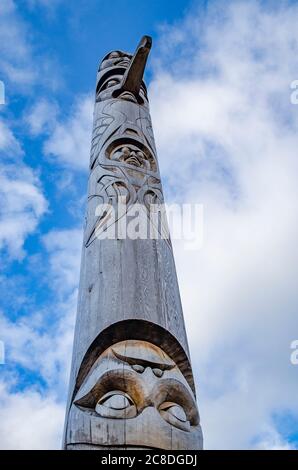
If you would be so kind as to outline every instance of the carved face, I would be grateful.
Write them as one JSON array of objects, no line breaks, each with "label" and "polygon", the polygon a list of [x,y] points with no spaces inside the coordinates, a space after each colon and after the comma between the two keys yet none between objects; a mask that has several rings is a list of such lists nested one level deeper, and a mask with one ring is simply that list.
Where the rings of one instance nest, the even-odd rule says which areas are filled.
[{"label": "carved face", "polygon": [[101,63],[99,70],[104,70],[104,69],[116,66],[121,66],[127,68],[129,64],[132,57],[132,55],[121,51],[113,51],[106,56]]},{"label": "carved face", "polygon": [[101,77],[97,85],[97,93],[96,98],[97,102],[117,97],[136,103],[144,103],[148,101],[146,88],[144,82],[142,84],[140,88],[139,95],[135,96],[127,90],[123,92],[117,93],[121,85],[124,73],[131,63],[132,55],[121,51],[114,51],[105,57],[100,66],[99,70]]},{"label": "carved face", "polygon": [[140,146],[135,145],[129,142],[126,144],[121,144],[116,146],[113,142],[111,151],[108,147],[107,152],[108,158],[114,161],[121,162],[143,170],[156,171],[156,164],[153,156],[149,149],[144,147],[141,150]]},{"label": "carved face", "polygon": [[132,102],[136,104],[140,102],[143,104],[148,101],[146,89],[144,83],[141,87],[139,93],[139,100],[131,93],[128,91],[122,92],[119,94],[116,92],[119,90],[125,69],[121,70],[120,68],[118,69],[115,68],[115,74],[111,74],[107,75],[104,79],[100,81],[97,87],[96,101],[98,102],[107,100],[108,99],[117,98]]},{"label": "carved face", "polygon": [[[73,445],[77,442],[91,442],[95,445],[110,445],[117,446],[132,445],[137,447],[150,446],[164,449],[179,448],[196,448],[200,437],[199,417],[194,396],[183,375],[174,362],[159,347],[144,341],[130,341],[121,342],[109,348],[97,359],[76,396],[70,412],[70,419],[80,419],[82,423],[82,431],[79,436],[73,436],[68,443]],[[149,430],[140,435],[138,429]],[[117,420],[117,426],[113,426],[112,420]],[[177,441],[173,447],[173,439]],[[92,434],[90,441],[89,429]]]}]

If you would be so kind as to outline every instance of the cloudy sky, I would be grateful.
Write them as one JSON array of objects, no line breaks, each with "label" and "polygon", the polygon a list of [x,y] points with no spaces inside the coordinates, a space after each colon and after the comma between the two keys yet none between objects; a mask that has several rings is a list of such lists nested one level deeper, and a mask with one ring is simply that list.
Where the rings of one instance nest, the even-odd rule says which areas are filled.
[{"label": "cloudy sky", "polygon": [[5,364],[0,365],[0,446],[4,449],[60,449],[73,335],[87,178],[96,68],[101,57],[113,48],[133,51],[143,33],[152,35],[154,44],[146,73],[152,115],[166,200],[170,203],[196,202],[204,205],[204,241],[200,250],[190,252],[181,241],[173,243],[196,381],[206,449],[298,449],[298,366],[291,363],[291,343],[298,338],[298,256],[297,252],[298,206],[298,106],[291,103],[291,83],[298,78],[298,2],[170,0],[114,0],[112,8],[110,0],[0,0],[0,78],[6,86],[6,104],[0,106],[0,244],[1,276],[0,339],[5,345]]}]

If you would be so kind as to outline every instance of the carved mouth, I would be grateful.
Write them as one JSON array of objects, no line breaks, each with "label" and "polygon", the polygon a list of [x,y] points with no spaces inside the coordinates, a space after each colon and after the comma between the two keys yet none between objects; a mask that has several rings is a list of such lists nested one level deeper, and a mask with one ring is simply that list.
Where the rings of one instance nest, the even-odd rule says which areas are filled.
[{"label": "carved mouth", "polygon": [[142,164],[138,159],[138,158],[133,156],[128,158],[125,161],[125,163],[139,167],[143,166],[142,165]]},{"label": "carved mouth", "polygon": [[136,98],[132,93],[126,91],[122,93],[121,93],[119,97],[119,98],[136,103],[137,103],[137,99]]}]

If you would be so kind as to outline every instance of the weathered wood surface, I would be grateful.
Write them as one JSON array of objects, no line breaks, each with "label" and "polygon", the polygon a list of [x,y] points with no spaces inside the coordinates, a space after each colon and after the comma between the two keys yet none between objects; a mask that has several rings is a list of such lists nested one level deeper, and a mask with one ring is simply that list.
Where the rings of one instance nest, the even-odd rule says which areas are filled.
[{"label": "weathered wood surface", "polygon": [[[117,51],[104,58],[98,73],[91,154],[87,212],[81,267],[78,307],[65,429],[65,448],[78,448],[87,446],[124,448],[128,446],[143,448],[181,449],[202,448],[202,436],[195,399],[195,392],[173,254],[170,239],[98,239],[99,235],[109,228],[110,220],[105,212],[96,211],[99,203],[117,204],[120,196],[125,198],[128,207],[140,202],[146,211],[149,203],[161,204],[163,200],[162,189],[145,85],[141,79],[151,42],[145,37],[140,44],[134,56]],[[135,411],[135,416],[120,416],[100,416],[102,394],[112,393],[111,403],[117,404],[119,387],[121,394],[127,393],[127,387],[135,398],[131,398]],[[171,411],[185,418],[190,425],[179,427],[179,418],[168,417],[168,411],[155,402],[150,394],[155,387],[166,388],[171,404]],[[111,349],[131,346],[133,340],[138,343],[134,348],[134,359],[138,363],[120,361]],[[149,359],[154,351],[156,356],[171,362],[171,368],[165,369],[159,377],[153,371],[157,369]],[[188,397],[186,413],[186,402],[181,403],[182,389]],[[87,390],[95,376],[94,393]],[[82,394],[90,392],[89,400],[82,401]],[[142,394],[146,404],[141,406],[138,400]],[[131,69],[134,74],[133,78],[128,77]],[[141,373],[137,366],[145,366]],[[122,373],[127,379],[120,380]],[[143,391],[137,394],[138,386]]]}]

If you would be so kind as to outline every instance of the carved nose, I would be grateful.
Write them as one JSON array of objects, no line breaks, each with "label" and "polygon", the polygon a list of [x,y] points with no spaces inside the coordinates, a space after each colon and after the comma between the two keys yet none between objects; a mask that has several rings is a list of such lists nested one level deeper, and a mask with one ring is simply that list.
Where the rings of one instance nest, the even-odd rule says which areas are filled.
[{"label": "carved nose", "polygon": [[152,377],[152,376],[156,379],[157,377],[157,379],[162,377],[164,372],[162,369],[158,368],[146,367],[143,373],[143,376],[150,376],[151,379]]}]

